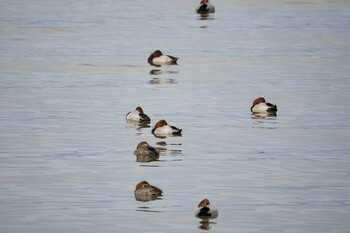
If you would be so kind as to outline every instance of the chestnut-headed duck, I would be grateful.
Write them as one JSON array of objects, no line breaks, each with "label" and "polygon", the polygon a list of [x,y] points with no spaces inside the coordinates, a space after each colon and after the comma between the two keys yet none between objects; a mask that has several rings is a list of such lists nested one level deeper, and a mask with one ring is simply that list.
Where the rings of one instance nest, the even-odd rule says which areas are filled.
[{"label": "chestnut-headed duck", "polygon": [[264,97],[259,97],[253,101],[253,103],[251,107],[251,112],[255,113],[272,112],[277,112],[277,106],[267,102],[266,101]]},{"label": "chestnut-headed duck", "polygon": [[135,154],[137,158],[137,162],[147,162],[154,161],[158,159],[159,159],[159,150],[149,145],[146,141],[141,141],[137,146],[136,150],[134,152],[134,156]]},{"label": "chestnut-headed duck", "polygon": [[151,65],[155,65],[157,66],[164,65],[177,64],[177,62],[178,58],[173,56],[167,55],[161,54],[163,53],[159,50],[156,50],[149,56],[148,61]]},{"label": "chestnut-headed duck", "polygon": [[181,136],[182,130],[174,126],[168,125],[168,124],[165,120],[162,120],[158,121],[152,130],[152,134],[159,137],[164,137],[173,135],[176,136]]},{"label": "chestnut-headed duck", "polygon": [[162,195],[163,191],[157,187],[151,185],[146,181],[141,181],[141,182],[137,184],[135,189],[134,193],[136,200],[141,201],[149,201],[157,199],[158,197]]},{"label": "chestnut-headed duck", "polygon": [[149,116],[146,115],[143,110],[139,105],[135,110],[126,114],[126,119],[127,121],[138,122],[150,122],[150,120]]},{"label": "chestnut-headed duck", "polygon": [[208,199],[204,199],[198,204],[198,208],[195,212],[195,216],[199,218],[212,219],[217,218],[218,214],[218,212],[216,208],[211,205]]},{"label": "chestnut-headed duck", "polygon": [[213,13],[215,12],[215,8],[214,5],[209,2],[209,0],[201,0],[200,5],[197,9],[198,10],[196,10],[198,14],[202,14]]}]

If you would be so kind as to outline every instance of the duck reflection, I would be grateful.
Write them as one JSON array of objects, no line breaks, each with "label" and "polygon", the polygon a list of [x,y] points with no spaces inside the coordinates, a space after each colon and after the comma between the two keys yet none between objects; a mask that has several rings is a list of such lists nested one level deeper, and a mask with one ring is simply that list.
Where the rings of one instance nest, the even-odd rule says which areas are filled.
[{"label": "duck reflection", "polygon": [[137,210],[136,211],[144,212],[148,212],[159,213],[163,211],[160,211],[154,210],[149,207],[143,206],[139,206]]},{"label": "duck reflection", "polygon": [[201,20],[214,20],[214,16],[211,14],[206,13],[202,13],[201,15],[200,13],[198,19]]},{"label": "duck reflection", "polygon": [[177,83],[176,80],[172,79],[166,79],[154,78],[148,82],[150,83],[148,84],[173,84]]},{"label": "duck reflection", "polygon": [[160,196],[162,196],[163,191],[159,188],[151,185],[146,181],[141,181],[141,182],[137,184],[134,193],[135,199],[138,201],[145,202],[161,199]]},{"label": "duck reflection", "polygon": [[[182,153],[182,150],[174,149],[168,149],[164,147],[168,145],[165,141],[160,141],[155,144],[159,145],[163,147],[156,147],[162,156],[163,155],[177,155]],[[181,145],[181,143],[177,144],[169,144],[172,145]]]},{"label": "duck reflection", "polygon": [[252,113],[252,119],[265,119],[271,117],[277,117],[277,112],[264,112],[262,113]]},{"label": "duck reflection", "polygon": [[267,112],[265,113],[252,113],[252,119],[254,119],[253,125],[252,128],[271,129],[277,129],[276,125],[277,125],[276,119],[277,113],[275,112]]},{"label": "duck reflection", "polygon": [[163,73],[165,71],[158,69],[152,69],[150,72],[151,75],[159,75]]},{"label": "duck reflection", "polygon": [[179,72],[180,71],[170,70],[166,70],[154,69],[150,71],[150,74],[153,75],[159,75],[164,73],[171,74],[178,74]]},{"label": "duck reflection", "polygon": [[143,128],[150,128],[150,122],[137,122],[127,121],[128,124],[127,125],[128,128],[130,128],[138,130],[142,131],[140,130]]},{"label": "duck reflection", "polygon": [[216,222],[210,221],[209,218],[205,218],[207,219],[201,219],[203,220],[199,222],[200,224],[198,227],[199,229],[204,230],[209,230],[211,229],[210,224],[216,224]]}]

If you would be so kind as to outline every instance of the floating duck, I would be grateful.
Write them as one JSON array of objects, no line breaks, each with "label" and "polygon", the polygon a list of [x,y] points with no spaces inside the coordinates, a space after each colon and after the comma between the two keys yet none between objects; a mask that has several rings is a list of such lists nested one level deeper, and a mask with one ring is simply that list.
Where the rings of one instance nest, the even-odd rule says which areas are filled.
[{"label": "floating duck", "polygon": [[149,145],[146,141],[141,141],[137,146],[136,150],[134,152],[134,156],[135,154],[137,158],[137,162],[147,162],[154,161],[159,159],[159,150]]},{"label": "floating duck", "polygon": [[197,9],[198,10],[196,10],[198,14],[204,14],[213,13],[215,12],[215,8],[214,5],[209,2],[209,0],[201,0],[200,5]]},{"label": "floating duck", "polygon": [[163,53],[159,50],[156,50],[149,56],[148,61],[151,65],[157,65],[155,66],[166,65],[177,64],[177,62],[178,58],[173,56],[167,55],[161,54]]},{"label": "floating duck", "polygon": [[156,136],[160,137],[173,136],[181,136],[182,130],[174,126],[168,125],[168,124],[165,120],[161,120],[159,121],[158,121],[152,130],[152,133]]},{"label": "floating duck", "polygon": [[150,122],[150,117],[144,113],[143,109],[139,106],[135,109],[135,110],[126,114],[126,120],[129,122]]},{"label": "floating duck", "polygon": [[135,198],[136,200],[145,202],[158,199],[158,197],[162,195],[163,191],[157,187],[151,185],[146,181],[141,181],[141,182],[137,184],[134,192]]},{"label": "floating duck", "polygon": [[266,101],[264,97],[260,97],[256,99],[255,99],[251,107],[251,111],[254,113],[274,112],[277,112],[277,106],[267,102]]},{"label": "floating duck", "polygon": [[198,204],[198,208],[195,212],[195,216],[199,218],[206,219],[212,219],[217,218],[218,214],[218,212],[216,208],[211,205],[208,199],[204,199]]}]

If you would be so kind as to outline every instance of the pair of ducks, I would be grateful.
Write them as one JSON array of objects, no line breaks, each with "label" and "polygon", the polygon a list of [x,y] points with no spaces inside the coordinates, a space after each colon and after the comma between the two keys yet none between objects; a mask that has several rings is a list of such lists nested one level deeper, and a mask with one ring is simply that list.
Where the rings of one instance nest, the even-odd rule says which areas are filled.
[{"label": "pair of ducks", "polygon": [[[149,162],[158,160],[159,158],[160,151],[156,148],[149,145],[146,141],[141,141],[137,146],[135,152],[134,150],[134,155],[136,155],[136,161],[139,162]],[[182,129],[180,129],[174,126],[168,125],[168,123],[164,120],[159,120],[152,130],[152,134],[159,138],[165,138],[168,136],[181,136],[182,134]],[[128,116],[136,112],[141,113],[140,115],[143,116],[143,111],[141,107],[137,107],[135,111],[127,114],[127,120],[131,118],[130,117],[128,118]],[[149,119],[149,117],[146,118]]]},{"label": "pair of ducks", "polygon": [[[168,124],[164,119],[158,121],[152,130],[152,134],[159,137],[174,136],[181,136],[182,132],[182,129],[176,127]],[[126,114],[126,119],[128,122],[149,123],[150,123],[151,120],[149,116],[144,113],[143,109],[139,106],[135,109],[135,110]]]},{"label": "pair of ducks", "polygon": [[[178,58],[168,55],[163,55],[161,51],[160,50],[156,50],[156,51],[152,53],[148,59],[148,62],[153,65],[159,66],[168,64],[169,65],[173,64],[177,64],[177,62]],[[260,97],[256,99],[255,99],[251,108],[252,113],[276,113],[277,111],[277,106],[267,102],[266,101],[264,97]],[[147,117],[146,114],[145,117]]]},{"label": "pair of ducks", "polygon": [[[149,184],[147,181],[141,181],[141,182],[137,184],[134,193],[136,200],[141,201],[149,201],[158,199],[162,194],[164,192],[159,188]],[[203,219],[213,219],[217,217],[218,215],[218,211],[215,207],[211,205],[208,199],[203,199],[198,205],[198,207],[194,214],[195,214],[196,217]]]}]

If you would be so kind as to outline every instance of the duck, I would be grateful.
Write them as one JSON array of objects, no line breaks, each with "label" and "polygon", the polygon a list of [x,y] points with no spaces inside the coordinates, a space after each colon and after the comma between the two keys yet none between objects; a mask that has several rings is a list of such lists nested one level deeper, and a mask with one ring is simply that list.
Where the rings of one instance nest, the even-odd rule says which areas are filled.
[{"label": "duck", "polygon": [[160,50],[156,50],[149,56],[148,61],[149,64],[158,66],[163,65],[177,64],[178,57],[176,57],[168,55],[164,55]]},{"label": "duck", "polygon": [[181,136],[182,132],[182,129],[180,129],[174,126],[168,125],[168,123],[163,119],[159,121],[158,121],[152,130],[152,134],[159,137],[174,136]]},{"label": "duck", "polygon": [[198,204],[198,208],[195,212],[195,216],[199,218],[209,219],[213,219],[218,217],[218,211],[215,207],[211,205],[208,199],[204,199]]},{"label": "duck", "polygon": [[144,113],[143,109],[139,106],[134,109],[136,110],[127,113],[126,116],[126,120],[129,122],[149,122],[151,121],[149,116]]},{"label": "duck", "polygon": [[135,189],[134,191],[135,199],[139,201],[144,201],[144,202],[158,199],[158,197],[162,195],[163,191],[159,188],[151,185],[146,181],[141,181],[141,182],[137,184]]},{"label": "duck", "polygon": [[209,2],[209,0],[201,0],[200,4],[197,8],[197,10],[196,10],[198,14],[204,14],[213,13],[215,12],[215,8],[214,5]]},{"label": "duck", "polygon": [[264,97],[259,97],[253,101],[253,103],[251,107],[251,112],[256,113],[276,112],[277,112],[277,106],[270,103],[266,101]]},{"label": "duck", "polygon": [[137,146],[136,150],[134,151],[134,155],[136,155],[137,159],[136,161],[139,162],[147,162],[154,161],[159,159],[159,150],[149,145],[146,141],[141,141]]}]

